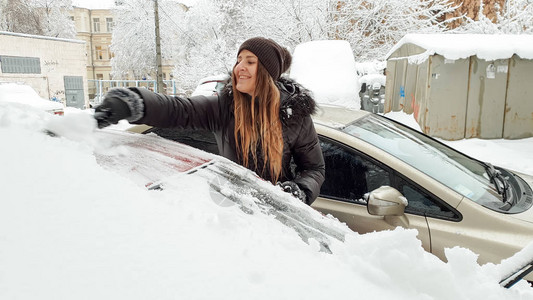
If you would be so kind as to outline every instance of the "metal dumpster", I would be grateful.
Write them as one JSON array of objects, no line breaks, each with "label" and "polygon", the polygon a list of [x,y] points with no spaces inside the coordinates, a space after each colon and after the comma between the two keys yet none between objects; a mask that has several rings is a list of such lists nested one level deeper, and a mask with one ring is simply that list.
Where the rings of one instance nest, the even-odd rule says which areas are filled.
[{"label": "metal dumpster", "polygon": [[504,138],[513,139],[533,136],[533,85],[529,83],[533,78],[533,57],[528,48],[533,47],[533,35],[487,35],[465,34],[411,34],[406,36],[387,54],[387,79],[384,111],[403,111],[408,114],[412,114],[424,132],[429,135],[449,140],[456,140],[466,138]]}]

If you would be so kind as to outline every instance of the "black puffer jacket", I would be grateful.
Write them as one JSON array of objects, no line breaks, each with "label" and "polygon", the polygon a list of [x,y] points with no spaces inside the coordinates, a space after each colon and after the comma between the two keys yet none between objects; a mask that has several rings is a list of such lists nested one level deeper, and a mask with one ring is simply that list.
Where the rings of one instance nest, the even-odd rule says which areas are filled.
[{"label": "black puffer jacket", "polygon": [[[308,91],[298,84],[290,79],[280,78],[277,83],[280,90],[281,103],[280,108],[280,119],[282,124],[284,147],[283,152],[281,181],[293,180],[306,193],[308,205],[312,203],[318,195],[325,176],[325,165],[317,135],[310,115],[315,112],[316,104]],[[174,97],[158,94],[143,89],[131,88],[134,92],[138,93],[144,101],[144,116],[134,123],[166,128],[173,127],[195,129],[206,129],[214,132],[221,155],[240,164],[236,149],[234,133],[235,122],[233,110],[233,101],[231,86],[227,86],[219,96],[197,96],[189,98]],[[259,159],[256,167],[249,167],[258,174],[262,175],[262,154]],[[291,169],[291,158],[297,168]],[[265,180],[270,180],[269,175],[263,175]]]}]

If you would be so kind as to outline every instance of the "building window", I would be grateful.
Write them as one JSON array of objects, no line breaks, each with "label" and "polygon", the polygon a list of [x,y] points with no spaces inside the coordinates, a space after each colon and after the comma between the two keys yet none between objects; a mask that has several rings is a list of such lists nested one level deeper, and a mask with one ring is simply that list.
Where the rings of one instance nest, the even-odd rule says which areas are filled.
[{"label": "building window", "polygon": [[112,32],[114,26],[113,19],[114,18],[106,18],[107,32]]},{"label": "building window", "polygon": [[110,59],[114,57],[114,53],[111,51],[111,47],[109,45],[107,48],[109,56],[109,60]]},{"label": "building window", "polygon": [[74,16],[69,16],[69,18],[71,21],[75,21],[75,20]]},{"label": "building window", "polygon": [[7,73],[30,74],[41,74],[40,58],[34,57],[27,57],[5,56],[0,56],[1,67],[2,73]]},{"label": "building window", "polygon": [[98,18],[93,18],[93,32],[100,32],[100,19]]},{"label": "building window", "polygon": [[98,74],[96,74],[96,79],[99,80],[103,80],[103,74],[96,73]]},{"label": "building window", "polygon": [[103,59],[103,53],[102,46],[95,46],[95,49],[96,59],[101,60]]}]

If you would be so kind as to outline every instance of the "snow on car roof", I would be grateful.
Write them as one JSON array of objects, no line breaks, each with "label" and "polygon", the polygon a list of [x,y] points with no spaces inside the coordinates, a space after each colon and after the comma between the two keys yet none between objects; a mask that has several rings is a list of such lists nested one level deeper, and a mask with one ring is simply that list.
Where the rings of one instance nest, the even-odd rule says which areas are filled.
[{"label": "snow on car roof", "polygon": [[533,59],[533,35],[529,35],[479,34],[407,34],[394,46],[391,49],[386,56],[388,58],[404,45],[409,44],[413,44],[426,50],[424,54],[426,58],[434,54],[439,54],[448,59],[460,59],[469,57],[475,55],[482,59],[489,60],[504,59],[512,57],[515,54],[524,59]]},{"label": "snow on car roof", "polygon": [[320,104],[317,113],[313,117],[314,122],[330,127],[336,128],[340,128],[368,114],[368,112],[363,110],[353,109],[349,109],[341,106],[322,104]]},{"label": "snow on car roof", "polygon": [[357,71],[355,59],[350,45],[347,41],[339,40],[317,40],[299,44],[294,50],[292,63],[290,71],[290,78],[295,80],[303,86],[313,92],[314,97],[317,102],[332,105],[341,105],[350,108],[360,108],[359,90],[360,86],[357,77]]},{"label": "snow on car roof", "polygon": [[215,81],[224,81],[229,79],[229,75],[227,74],[217,74],[219,75],[214,75],[205,77],[199,80],[198,85],[208,82]]},{"label": "snow on car roof", "polygon": [[0,102],[16,103],[19,104],[28,105],[39,109],[46,110],[63,109],[63,105],[57,102],[50,101],[42,98],[37,93],[33,88],[27,85],[15,83],[0,83]]}]

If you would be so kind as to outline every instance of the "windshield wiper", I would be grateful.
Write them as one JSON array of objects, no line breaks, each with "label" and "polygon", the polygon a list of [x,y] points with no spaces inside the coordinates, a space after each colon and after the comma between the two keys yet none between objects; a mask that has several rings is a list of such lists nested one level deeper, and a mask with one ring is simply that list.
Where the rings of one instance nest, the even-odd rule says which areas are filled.
[{"label": "windshield wiper", "polygon": [[501,174],[499,170],[496,170],[492,164],[490,163],[486,163],[486,170],[491,182],[493,182],[495,186],[498,193],[498,194],[502,194],[503,190],[497,180]]},{"label": "windshield wiper", "polygon": [[498,193],[498,194],[502,195],[503,201],[505,205],[503,206],[512,206],[513,203],[510,202],[511,198],[509,194],[509,184],[507,178],[503,176],[501,172],[499,170],[495,169],[493,165],[490,163],[486,163],[487,169],[487,175],[488,173],[490,179],[494,184]]}]

